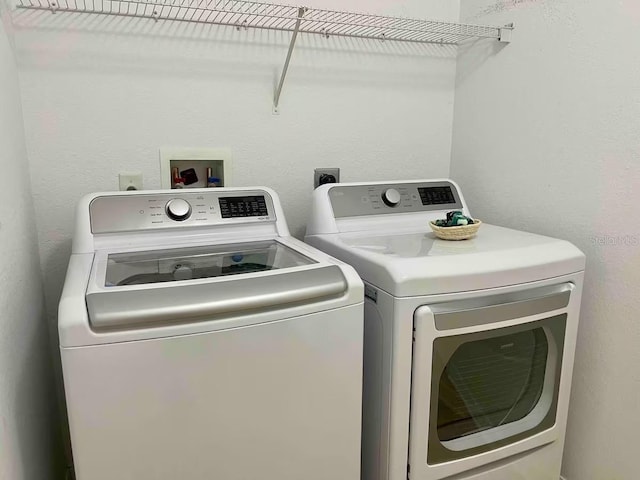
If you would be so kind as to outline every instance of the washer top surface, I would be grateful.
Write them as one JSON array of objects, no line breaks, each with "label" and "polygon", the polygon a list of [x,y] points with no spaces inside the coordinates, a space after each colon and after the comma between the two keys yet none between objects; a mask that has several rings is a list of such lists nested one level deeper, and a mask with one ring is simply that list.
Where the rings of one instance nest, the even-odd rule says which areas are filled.
[{"label": "washer top surface", "polygon": [[[428,225],[431,220],[444,217],[447,211],[460,210],[471,216],[458,186],[449,180],[398,182],[391,184],[346,184],[322,187],[315,192],[312,217],[306,239],[308,243],[352,265],[358,272],[363,280],[397,297],[405,297],[455,293],[517,285],[571,274],[584,270],[585,262],[584,254],[569,242],[540,235],[505,228],[484,223],[475,239],[460,241],[447,241],[438,239]],[[392,187],[405,195],[403,202],[399,207],[384,203],[384,194]],[[442,188],[450,189],[452,193],[440,194]],[[378,197],[383,198],[379,203],[374,203]],[[430,196],[419,194],[426,191]]]}]

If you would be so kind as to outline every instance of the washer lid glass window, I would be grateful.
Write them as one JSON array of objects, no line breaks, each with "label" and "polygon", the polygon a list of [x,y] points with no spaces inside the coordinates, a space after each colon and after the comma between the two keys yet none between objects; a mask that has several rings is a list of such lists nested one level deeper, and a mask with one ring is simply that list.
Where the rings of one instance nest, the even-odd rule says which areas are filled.
[{"label": "washer lid glass window", "polygon": [[252,243],[196,247],[140,252],[121,253],[108,255],[104,286],[107,287],[137,285],[219,277],[224,276],[283,269],[313,264],[317,262],[275,241],[265,241]]}]

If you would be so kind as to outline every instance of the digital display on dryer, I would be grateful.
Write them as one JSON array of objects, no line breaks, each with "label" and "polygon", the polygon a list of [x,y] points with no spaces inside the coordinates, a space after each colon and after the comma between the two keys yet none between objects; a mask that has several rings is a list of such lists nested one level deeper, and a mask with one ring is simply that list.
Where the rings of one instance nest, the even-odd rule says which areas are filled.
[{"label": "digital display on dryer", "polygon": [[246,196],[244,197],[223,197],[219,199],[219,202],[222,218],[239,218],[268,216],[268,210],[264,196]]},{"label": "digital display on dryer", "polygon": [[445,186],[443,187],[430,187],[418,188],[422,203],[425,206],[436,205],[457,204],[451,186]]}]

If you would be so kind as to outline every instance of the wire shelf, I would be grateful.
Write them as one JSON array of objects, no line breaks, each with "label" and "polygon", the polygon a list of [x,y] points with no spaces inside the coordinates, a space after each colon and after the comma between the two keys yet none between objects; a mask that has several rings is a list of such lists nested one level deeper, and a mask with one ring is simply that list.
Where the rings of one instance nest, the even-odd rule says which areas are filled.
[{"label": "wire shelf", "polygon": [[279,114],[279,102],[297,39],[299,33],[317,34],[328,38],[333,36],[399,42],[432,43],[453,45],[470,38],[487,38],[509,43],[513,24],[502,27],[483,26],[442,22],[308,8],[240,0],[18,0],[17,8],[48,11],[121,16],[161,20],[232,26],[240,30],[251,28],[292,32],[291,40],[279,83],[274,93],[273,114]]},{"label": "wire shelf", "polygon": [[406,42],[455,44],[465,39],[473,37],[500,39],[500,28],[423,20],[402,18],[323,10],[309,10],[303,17],[301,28],[302,32],[318,34],[326,36],[338,36]]},{"label": "wire shelf", "polygon": [[501,39],[503,28],[412,19],[316,9],[239,0],[166,0],[156,1],[134,0],[18,0],[17,8],[65,12],[123,16],[164,20],[233,26],[239,29],[253,28],[316,34],[328,37],[334,36],[391,41],[426,43],[455,44],[469,38],[484,38]]}]

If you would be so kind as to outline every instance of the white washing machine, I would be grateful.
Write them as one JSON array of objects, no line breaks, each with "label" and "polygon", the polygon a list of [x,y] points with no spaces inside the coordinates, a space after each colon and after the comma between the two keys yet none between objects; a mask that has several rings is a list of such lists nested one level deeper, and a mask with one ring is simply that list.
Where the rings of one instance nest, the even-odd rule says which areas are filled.
[{"label": "white washing machine", "polygon": [[365,282],[365,363],[363,416],[363,480],[434,480],[438,479],[509,480],[559,480],[585,263],[585,256],[569,242],[484,224],[475,239],[455,243],[436,239],[427,223],[457,209],[471,216],[458,185],[448,180],[361,184],[342,184],[320,187],[315,193],[306,242],[354,266]]},{"label": "white washing machine", "polygon": [[76,476],[78,480],[295,480],[360,479],[360,455],[363,307],[363,284],[352,268],[290,237],[278,198],[270,189],[254,188],[96,194],[83,199],[79,206],[72,253],[59,311],[60,346]]}]

